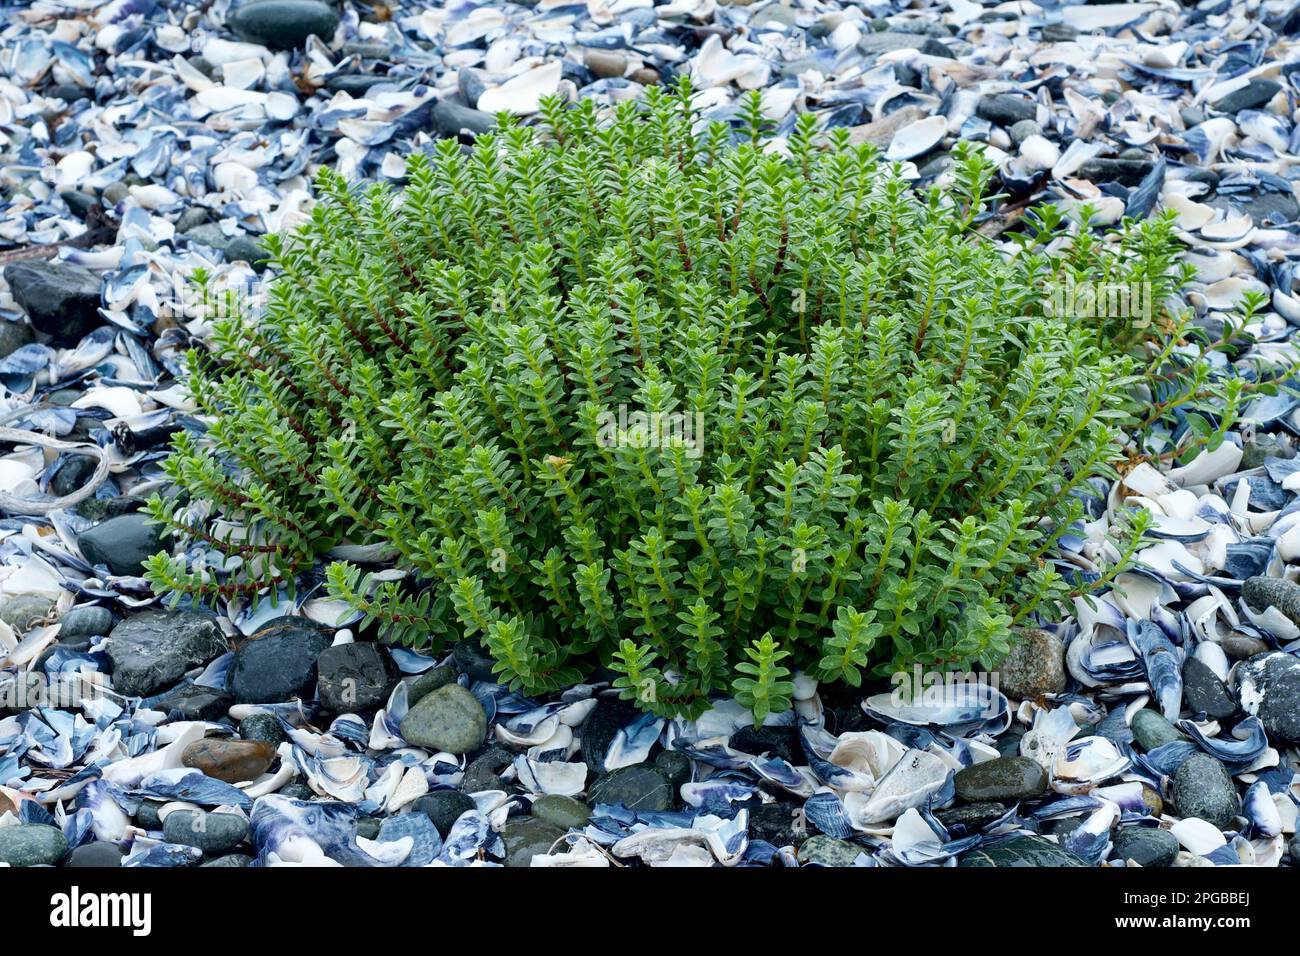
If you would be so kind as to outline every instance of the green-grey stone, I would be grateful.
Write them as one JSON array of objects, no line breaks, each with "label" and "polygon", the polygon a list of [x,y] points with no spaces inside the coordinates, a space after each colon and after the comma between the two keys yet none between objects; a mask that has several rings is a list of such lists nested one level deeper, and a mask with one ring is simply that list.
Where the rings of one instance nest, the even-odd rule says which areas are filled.
[{"label": "green-grey stone", "polygon": [[377,839],[383,820],[377,817],[363,817],[357,821],[356,830],[356,836],[370,840]]},{"label": "green-grey stone", "polygon": [[408,707],[413,706],[433,691],[454,682],[456,677],[454,669],[449,666],[439,666],[431,669],[409,680],[407,693],[408,697]]},{"label": "green-grey stone", "polygon": [[663,811],[670,808],[674,791],[668,778],[660,768],[644,764],[638,764],[612,771],[599,778],[591,786],[588,794],[591,805],[602,804],[621,805],[631,810],[642,811]]},{"label": "green-grey stone", "polygon": [[183,234],[188,233],[195,228],[208,222],[209,216],[207,209],[196,206],[192,206],[182,212],[175,225],[175,232]]},{"label": "green-grey stone", "polygon": [[506,867],[529,867],[533,855],[547,855],[554,844],[565,836],[565,831],[533,816],[508,820],[499,833],[506,844]]},{"label": "green-grey stone", "polygon": [[1003,756],[967,767],[956,774],[954,781],[957,795],[963,800],[970,803],[991,802],[1011,802],[1033,798],[1041,794],[1047,789],[1048,779],[1046,771],[1038,762],[1024,756]]},{"label": "green-grey stone", "polygon": [[537,799],[532,806],[533,816],[566,831],[584,827],[591,815],[591,809],[581,802],[572,797],[558,794],[547,794]]},{"label": "green-grey stone", "polygon": [[215,867],[219,868],[236,867],[249,867],[253,862],[253,857],[243,854],[227,854],[207,861],[202,864],[203,867]]},{"label": "green-grey stone", "polygon": [[169,813],[163,823],[163,830],[166,840],[171,843],[195,847],[210,855],[216,855],[228,852],[245,840],[249,830],[248,821],[239,814],[179,809]]},{"label": "green-grey stone", "polygon": [[474,751],[482,745],[487,729],[486,715],[482,706],[472,693],[458,684],[449,684],[430,693],[409,710],[401,722],[401,735],[409,744],[455,754],[464,754]]},{"label": "green-grey stone", "polygon": [[0,619],[21,634],[47,617],[54,603],[49,597],[33,594],[19,594],[5,600],[0,609]]},{"label": "green-grey stone", "polygon": [[1179,842],[1169,831],[1151,827],[1128,826],[1119,830],[1114,839],[1113,858],[1121,860],[1131,860],[1143,867],[1167,867],[1172,864],[1179,850]]},{"label": "green-grey stone", "polygon": [[809,838],[799,846],[797,853],[799,863],[810,863],[830,867],[851,867],[859,854],[870,854],[863,847],[819,833]]},{"label": "green-grey stone", "polygon": [[1152,709],[1146,708],[1137,712],[1132,719],[1130,727],[1138,744],[1147,752],[1165,744],[1186,738],[1164,716]]},{"label": "green-grey stone", "polygon": [[982,846],[968,852],[961,858],[959,865],[965,867],[1080,867],[1087,865],[1080,858],[1054,843],[1041,837],[1030,835],[1018,835],[1003,841]]},{"label": "green-grey stone", "polygon": [[1066,674],[1064,660],[1064,645],[1058,637],[1044,630],[1036,628],[1018,628],[1009,654],[998,667],[998,690],[1015,700],[1033,699],[1044,695],[1060,693],[1066,686]]},{"label": "green-grey stone", "polygon": [[119,576],[138,576],[142,573],[144,561],[161,550],[160,527],[151,523],[145,514],[132,513],[112,518],[95,525],[78,535],[78,544],[86,560],[93,565],[104,565],[113,574]]},{"label": "green-grey stone", "polygon": [[67,852],[67,843],[61,831],[52,826],[41,824],[19,824],[0,828],[0,861],[15,867],[24,867],[56,864]]},{"label": "green-grey stone", "polygon": [[249,716],[240,721],[239,728],[239,736],[246,741],[259,741],[268,743],[275,747],[289,738],[283,729],[278,718],[271,713],[257,713]]},{"label": "green-grey stone", "polygon": [[412,805],[412,812],[424,813],[431,821],[441,836],[445,838],[457,819],[466,812],[476,808],[475,802],[467,794],[453,790],[444,789],[431,792],[417,799]]},{"label": "green-grey stone", "polygon": [[71,638],[101,636],[110,633],[112,626],[112,612],[107,608],[95,605],[88,605],[69,609],[59,620],[60,627],[59,638],[63,642]]},{"label": "green-grey stone", "polygon": [[1294,623],[1300,625],[1300,586],[1284,579],[1261,576],[1246,578],[1242,587],[1243,598],[1254,609],[1261,612],[1270,607],[1274,607]]},{"label": "green-grey stone", "polygon": [[1178,815],[1185,818],[1194,817],[1204,820],[1221,829],[1227,827],[1240,808],[1232,778],[1222,763],[1205,753],[1194,753],[1180,765],[1173,778],[1171,793]]}]

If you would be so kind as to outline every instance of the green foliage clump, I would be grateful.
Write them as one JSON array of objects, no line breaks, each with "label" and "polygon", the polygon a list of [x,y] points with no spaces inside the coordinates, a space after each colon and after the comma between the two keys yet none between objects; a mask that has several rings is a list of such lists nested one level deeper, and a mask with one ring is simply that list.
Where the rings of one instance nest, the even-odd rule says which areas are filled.
[{"label": "green foliage clump", "polygon": [[191,356],[193,397],[212,423],[205,437],[182,437],[165,468],[184,495],[151,503],[151,514],[206,560],[154,556],[147,571],[156,588],[193,599],[239,600],[294,587],[324,557],[329,587],[389,639],[437,649],[468,636],[489,649],[501,681],[533,693],[557,689],[605,664],[626,696],[659,713],[698,713],[713,692],[733,693],[759,716],[789,708],[795,670],[853,685],[903,666],[991,666],[1006,653],[1013,626],[1087,586],[1061,576],[1050,557],[1055,540],[1082,515],[1081,493],[1120,458],[1121,429],[1136,423],[1133,397],[1154,369],[1174,383],[1200,370],[1171,360],[1169,317],[1138,333],[1048,309],[1045,281],[1153,281],[1158,303],[1181,282],[1168,223],[1128,224],[1123,242],[1066,243],[1061,224],[1039,220],[1010,257],[976,234],[992,172],[976,152],[959,147],[949,186],[920,194],[873,149],[803,117],[783,154],[767,148],[757,99],[743,129],[698,124],[685,89],[622,105],[603,123],[589,101],[570,108],[551,101],[536,128],[503,122],[465,154],[454,140],[409,158],[405,190],[355,187],[326,172],[310,220],[292,236],[268,241],[276,275],[260,322],[230,316],[216,322],[209,351]]}]

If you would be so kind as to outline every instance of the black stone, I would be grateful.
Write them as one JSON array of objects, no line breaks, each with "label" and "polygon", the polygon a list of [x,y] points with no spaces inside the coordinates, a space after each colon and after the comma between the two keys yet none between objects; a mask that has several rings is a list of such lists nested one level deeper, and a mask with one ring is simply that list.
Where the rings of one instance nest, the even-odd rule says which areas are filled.
[{"label": "black stone", "polygon": [[1037,118],[1037,106],[1034,100],[1008,93],[1000,93],[983,96],[975,108],[978,116],[1000,126],[1008,128],[1023,120],[1032,120]]},{"label": "black stone", "polygon": [[1095,158],[1086,161],[1080,165],[1077,175],[1081,178],[1097,183],[1118,183],[1125,186],[1134,187],[1140,185],[1152,170],[1154,165],[1152,161],[1144,159]]},{"label": "black stone", "polygon": [[92,842],[73,849],[64,863],[64,867],[93,868],[114,868],[120,866],[123,855],[123,851],[113,844],[104,842]]},{"label": "black stone", "polygon": [[1112,856],[1118,860],[1131,860],[1143,867],[1168,867],[1172,864],[1179,850],[1179,842],[1169,831],[1151,827],[1129,826],[1119,830],[1114,839]]},{"label": "black stone", "polygon": [[1282,88],[1280,84],[1272,80],[1255,78],[1243,87],[1228,94],[1213,104],[1215,110],[1226,113],[1236,113],[1243,110],[1263,108]]},{"label": "black stone", "polygon": [[589,801],[592,805],[601,804],[621,805],[631,810],[642,811],[662,811],[671,808],[673,797],[673,790],[667,776],[657,768],[644,763],[615,770],[598,779],[588,790]]},{"label": "black stone", "polygon": [[227,688],[238,703],[273,703],[312,697],[316,678],[316,661],[322,651],[332,644],[332,631],[306,619],[285,617],[270,623],[255,633],[237,649],[227,675]]},{"label": "black stone", "polygon": [[1232,675],[1239,702],[1248,713],[1259,717],[1270,740],[1291,743],[1300,742],[1300,659],[1286,652],[1272,652],[1253,657],[1237,665]]},{"label": "black stone", "polygon": [[112,677],[114,687],[119,693],[141,697],[151,696],[178,682],[188,670],[208,662],[226,651],[226,641],[212,616],[194,611],[167,612],[148,610],[135,615],[118,624],[107,638],[106,651],[113,665]]},{"label": "black stone", "polygon": [[218,689],[190,684],[177,688],[152,703],[151,708],[168,714],[179,713],[179,719],[190,720],[216,721],[225,717],[234,701],[230,695]]},{"label": "black stone", "polygon": [[139,576],[143,570],[143,561],[161,550],[160,526],[151,523],[145,514],[131,513],[108,519],[78,534],[78,544],[84,556],[91,564],[107,567],[112,574],[120,576]]},{"label": "black stone", "polygon": [[59,344],[73,345],[102,322],[97,311],[100,304],[100,278],[88,269],[66,263],[40,260],[23,260],[5,265],[3,275],[15,299],[27,312],[32,325],[38,330],[50,336]]},{"label": "black stone", "polygon": [[1183,669],[1183,683],[1184,697],[1187,707],[1194,713],[1202,713],[1214,719],[1219,720],[1232,716],[1236,711],[1236,703],[1226,685],[1210,668],[1197,658],[1191,657],[1186,662]]},{"label": "black stone", "polygon": [[253,0],[236,9],[228,18],[228,25],[241,39],[264,45],[273,50],[288,50],[302,47],[309,36],[314,34],[327,43],[331,40],[339,22],[338,13],[328,4],[314,0]]},{"label": "black stone", "polygon": [[1180,765],[1173,778],[1171,794],[1179,815],[1183,817],[1194,817],[1204,820],[1221,829],[1227,828],[1239,809],[1239,801],[1232,778],[1222,763],[1205,753],[1194,753]]},{"label": "black stone", "polygon": [[1008,809],[1005,805],[994,802],[980,802],[961,805],[937,812],[936,817],[945,827],[951,830],[960,827],[967,834],[975,832],[1005,815]]},{"label": "black stone", "polygon": [[807,762],[800,742],[798,730],[792,727],[765,726],[758,728],[747,726],[736,732],[729,740],[729,746],[738,751],[756,756],[768,755],[778,757],[793,765],[801,765]]},{"label": "black stone", "polygon": [[356,713],[374,710],[384,706],[391,691],[398,679],[398,670],[388,651],[379,644],[354,642],[326,648],[319,656],[317,662],[320,704],[327,713]]},{"label": "black stone", "polygon": [[164,837],[171,843],[195,847],[210,855],[218,855],[234,849],[248,836],[249,828],[248,821],[238,814],[180,809],[169,812],[163,823]]},{"label": "black stone", "polygon": [[412,805],[412,811],[423,813],[427,816],[444,839],[457,819],[467,811],[475,809],[476,803],[466,793],[454,790],[445,789],[431,792],[415,800]]}]

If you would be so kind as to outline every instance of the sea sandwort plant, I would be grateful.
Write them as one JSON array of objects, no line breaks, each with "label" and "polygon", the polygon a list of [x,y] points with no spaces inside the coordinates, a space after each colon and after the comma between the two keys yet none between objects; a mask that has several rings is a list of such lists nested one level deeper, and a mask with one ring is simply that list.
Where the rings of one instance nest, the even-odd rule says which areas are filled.
[{"label": "sea sandwort plant", "polygon": [[[627,697],[660,714],[699,714],[713,692],[732,693],[759,718],[790,707],[795,669],[851,685],[907,667],[992,667],[1007,651],[1015,626],[1110,577],[1062,575],[1051,556],[1058,537],[1080,518],[1089,478],[1112,474],[1139,403],[1159,378],[1178,407],[1217,388],[1162,305],[1184,280],[1169,222],[1127,223],[1118,243],[1066,235],[1059,216],[1032,217],[1012,257],[976,234],[993,172],[974,150],[959,145],[945,187],[918,192],[874,150],[802,117],[784,152],[768,148],[759,97],[750,98],[740,128],[698,122],[687,87],[621,105],[603,122],[591,103],[546,102],[541,123],[527,129],[505,119],[466,154],[454,140],[408,158],[406,188],[351,185],[323,171],[311,219],[291,236],[267,238],[275,275],[262,316],[219,317],[208,350],[192,355],[190,386],[209,430],[180,436],[166,469],[182,494],[153,500],[149,510],[186,548],[148,562],[149,579],[178,599],[238,602],[299,589],[323,559],[330,593],[357,608],[384,639],[437,650],[465,638],[483,643],[502,682],[531,693],[557,690],[605,665]],[[1146,283],[1158,305],[1155,323],[1062,314],[1042,292],[1068,275],[1072,282]],[[1139,517],[1116,544],[1121,561],[1137,547],[1145,525]],[[693,433],[648,426],[677,416]]]}]

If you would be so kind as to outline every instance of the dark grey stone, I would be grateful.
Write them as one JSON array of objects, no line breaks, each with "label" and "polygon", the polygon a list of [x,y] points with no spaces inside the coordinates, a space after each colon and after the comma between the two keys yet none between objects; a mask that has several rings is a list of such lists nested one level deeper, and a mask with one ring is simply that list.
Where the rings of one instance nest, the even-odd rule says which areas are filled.
[{"label": "dark grey stone", "polygon": [[113,665],[112,677],[114,688],[121,694],[143,697],[152,696],[176,683],[190,669],[205,664],[226,651],[226,642],[215,620],[209,615],[193,611],[166,611],[148,610],[132,616],[118,624],[107,638],[106,651]]}]

